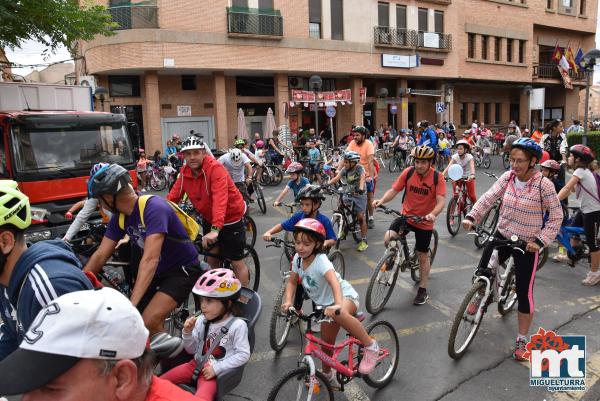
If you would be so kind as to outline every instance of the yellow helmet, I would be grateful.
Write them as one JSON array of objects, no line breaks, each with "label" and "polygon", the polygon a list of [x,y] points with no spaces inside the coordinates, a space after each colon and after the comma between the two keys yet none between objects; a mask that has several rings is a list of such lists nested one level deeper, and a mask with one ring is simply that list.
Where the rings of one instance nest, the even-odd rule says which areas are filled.
[{"label": "yellow helmet", "polygon": [[31,223],[31,211],[28,197],[18,189],[18,183],[12,180],[0,180],[0,226],[10,224],[22,230],[26,229]]},{"label": "yellow helmet", "polygon": [[435,154],[434,150],[430,147],[425,145],[421,145],[414,148],[412,152],[412,156],[416,159],[431,159],[433,158]]}]

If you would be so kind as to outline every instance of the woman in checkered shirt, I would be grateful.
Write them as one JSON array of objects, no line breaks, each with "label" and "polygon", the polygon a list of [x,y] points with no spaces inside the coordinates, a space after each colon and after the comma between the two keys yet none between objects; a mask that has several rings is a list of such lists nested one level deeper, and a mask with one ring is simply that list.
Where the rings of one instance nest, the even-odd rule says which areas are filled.
[{"label": "woman in checkered shirt", "polygon": [[[521,361],[526,350],[527,336],[533,317],[534,306],[533,291],[539,251],[543,247],[550,245],[554,240],[560,228],[563,216],[559,200],[553,183],[534,168],[542,156],[542,148],[530,138],[519,138],[512,144],[510,156],[511,169],[502,175],[498,180],[476,203],[463,222],[465,229],[471,229],[474,223],[478,223],[489,208],[498,199],[502,199],[502,203],[496,237],[507,239],[514,235],[527,242],[525,254],[513,250],[510,246],[498,248],[498,261],[503,264],[512,254],[515,264],[516,288],[518,303],[518,334],[513,358]],[[478,267],[478,273],[486,269],[493,250],[493,246],[487,246]],[[544,215],[547,210],[550,218],[544,224]]]}]

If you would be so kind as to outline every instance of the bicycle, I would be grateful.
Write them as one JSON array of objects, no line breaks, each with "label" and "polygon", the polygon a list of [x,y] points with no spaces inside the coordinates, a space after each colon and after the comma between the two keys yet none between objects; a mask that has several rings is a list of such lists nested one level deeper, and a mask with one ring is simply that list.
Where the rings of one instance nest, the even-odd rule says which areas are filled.
[{"label": "bicycle", "polygon": [[[462,221],[461,217],[466,216],[471,209],[473,205],[468,196],[466,185],[468,180],[463,178],[456,181],[453,190],[453,196],[448,203],[446,215],[446,223],[448,231],[452,236],[457,235],[460,229],[460,225]],[[446,179],[447,182],[450,179]]]},{"label": "bicycle", "polygon": [[[410,268],[411,279],[417,284],[420,280],[420,264],[418,255],[414,248],[410,251],[406,237],[408,221],[418,222],[425,219],[418,216],[404,215],[398,211],[380,205],[379,207],[385,214],[393,214],[401,219],[400,229],[397,237],[390,240],[383,255],[376,266],[371,276],[367,290],[365,303],[367,311],[372,314],[377,314],[384,308],[392,293],[398,277],[399,272],[403,272]],[[429,251],[430,263],[433,264],[437,250],[439,238],[437,232],[434,228],[433,233],[433,246]]]},{"label": "bicycle", "polygon": [[[267,401],[312,400],[314,396],[323,394],[325,399],[332,401],[335,399],[331,384],[321,371],[316,370],[314,358],[334,369],[337,373],[336,377],[340,385],[340,391],[344,392],[344,386],[357,377],[361,377],[370,386],[376,388],[383,388],[391,381],[398,366],[399,354],[399,341],[394,327],[387,321],[372,322],[366,329],[370,336],[377,339],[380,347],[378,363],[374,371],[367,375],[361,375],[358,371],[358,366],[362,358],[363,346],[357,339],[347,333],[347,339],[337,344],[329,344],[314,336],[312,329],[312,320],[331,321],[330,319],[323,319],[323,309],[319,308],[307,315],[290,308],[288,315],[293,316],[307,323],[307,329],[304,336],[307,342],[304,348],[304,353],[298,367],[284,375],[275,385],[269,394]],[[347,348],[347,360],[339,361],[340,356]],[[326,355],[321,347],[333,351],[333,356]],[[364,315],[358,312],[357,317],[360,321],[364,320]],[[384,362],[389,362],[388,367],[384,366]],[[377,373],[382,366],[382,374]]]},{"label": "bicycle", "polygon": [[258,178],[260,184],[266,186],[277,186],[282,182],[283,178],[283,172],[280,167],[273,164],[268,164],[266,163],[256,169],[261,171],[257,178]]},{"label": "bicycle", "polygon": [[389,160],[388,168],[390,173],[393,173],[400,170],[403,170],[405,166],[405,158],[402,157],[402,153],[399,151],[395,151],[391,156]]},{"label": "bicycle", "polygon": [[[517,300],[515,271],[514,270],[514,260],[512,254],[505,263],[505,270],[501,272],[502,265],[497,263],[493,265],[489,277],[485,275],[474,275],[473,283],[462,302],[455,316],[448,341],[448,353],[451,358],[458,359],[463,356],[474,339],[489,305],[493,302],[498,302],[498,312],[503,316],[512,310]],[[504,240],[492,237],[488,238],[487,242],[496,248],[510,245],[514,250],[525,253],[526,242],[513,235],[510,239]]]},{"label": "bicycle", "polygon": [[251,184],[254,191],[256,197],[256,201],[259,207],[260,211],[264,214],[266,214],[266,203],[261,185],[258,181],[256,171],[255,169],[253,176],[252,174],[252,182]]},{"label": "bicycle", "polygon": [[504,152],[502,155],[502,161],[504,169],[507,170],[510,168],[510,161],[509,156],[510,158],[510,153],[508,152]]},{"label": "bicycle", "polygon": [[[482,248],[485,244],[486,240],[488,239],[489,235],[494,233],[499,219],[499,214],[501,205],[501,201],[500,199],[496,201],[484,215],[481,221],[481,223],[476,226],[475,231],[477,234],[474,239],[474,242],[477,248]],[[499,179],[494,173],[482,172],[486,175],[491,178]]]},{"label": "bicycle", "polygon": [[[584,258],[590,261],[589,247],[588,246],[584,228],[582,227],[570,226],[572,219],[568,218],[564,220],[556,239],[566,250],[569,260],[568,265],[571,267],[575,267],[576,262]],[[578,239],[580,241],[579,245],[574,246],[570,243],[572,238]],[[580,209],[577,207],[567,207],[574,211]],[[547,247],[543,249],[547,251]],[[546,259],[548,256],[546,252]]]},{"label": "bicycle", "polygon": [[[337,240],[335,245],[335,249],[339,249],[341,241],[346,238],[347,234],[351,233],[356,243],[359,243],[362,239],[360,227],[360,223],[357,216],[354,212],[354,201],[351,199],[344,199],[344,195],[351,196],[359,194],[353,191],[349,192],[340,187],[336,192],[339,198],[338,206],[337,210],[333,212],[332,222],[333,228],[336,234]],[[365,220],[368,221],[368,206],[365,212]]]}]

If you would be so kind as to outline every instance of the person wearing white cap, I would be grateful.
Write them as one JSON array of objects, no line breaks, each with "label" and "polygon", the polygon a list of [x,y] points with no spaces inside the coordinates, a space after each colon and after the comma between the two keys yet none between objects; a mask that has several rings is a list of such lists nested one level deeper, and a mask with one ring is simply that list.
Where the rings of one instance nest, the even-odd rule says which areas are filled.
[{"label": "person wearing white cap", "polygon": [[193,396],[169,382],[154,376],[154,358],[147,346],[149,333],[140,314],[127,298],[117,291],[109,288],[72,292],[55,299],[39,312],[18,349],[0,363],[0,395],[24,394],[23,401],[85,400],[90,401],[195,401]]}]

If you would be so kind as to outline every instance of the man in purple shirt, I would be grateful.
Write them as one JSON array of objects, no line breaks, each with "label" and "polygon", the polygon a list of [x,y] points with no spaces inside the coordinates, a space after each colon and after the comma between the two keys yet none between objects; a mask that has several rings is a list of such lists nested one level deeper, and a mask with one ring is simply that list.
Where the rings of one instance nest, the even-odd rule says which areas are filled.
[{"label": "man in purple shirt", "polygon": [[[91,257],[84,269],[98,274],[108,259],[112,255],[119,240],[127,234],[133,246],[139,247],[143,252],[130,300],[141,312],[146,326],[152,334],[163,331],[164,321],[171,311],[187,298],[200,274],[198,254],[183,225],[170,205],[163,199],[157,196],[150,197],[147,201],[144,210],[143,225],[140,216],[139,198],[131,186],[131,179],[128,172],[121,166],[115,164],[102,168],[90,178],[88,186],[89,196],[97,198],[105,209],[110,210],[113,214],[104,237],[98,249]],[[120,214],[124,214],[124,222],[122,230],[119,223]]]}]

